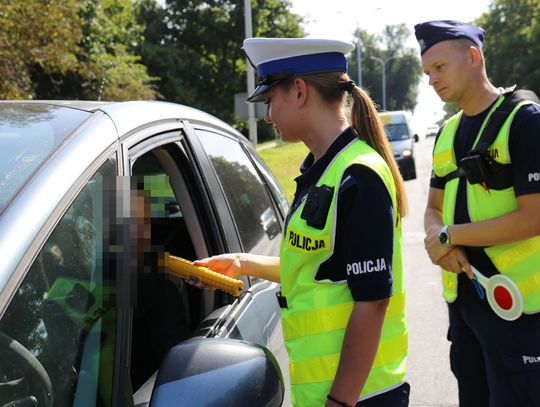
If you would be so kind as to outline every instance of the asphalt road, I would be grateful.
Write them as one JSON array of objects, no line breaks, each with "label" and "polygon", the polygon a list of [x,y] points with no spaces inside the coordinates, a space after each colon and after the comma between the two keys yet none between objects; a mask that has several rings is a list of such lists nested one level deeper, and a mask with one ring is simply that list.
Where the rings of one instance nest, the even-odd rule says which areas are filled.
[{"label": "asphalt road", "polygon": [[415,147],[417,179],[405,182],[409,203],[409,215],[404,219],[403,236],[404,267],[407,301],[407,312],[409,331],[409,351],[407,380],[411,385],[410,407],[458,407],[457,383],[449,368],[449,343],[446,339],[448,320],[446,304],[441,295],[441,284],[439,271],[430,261],[424,249],[423,216],[426,204],[431,170],[431,153],[435,137],[426,138],[422,137]]}]

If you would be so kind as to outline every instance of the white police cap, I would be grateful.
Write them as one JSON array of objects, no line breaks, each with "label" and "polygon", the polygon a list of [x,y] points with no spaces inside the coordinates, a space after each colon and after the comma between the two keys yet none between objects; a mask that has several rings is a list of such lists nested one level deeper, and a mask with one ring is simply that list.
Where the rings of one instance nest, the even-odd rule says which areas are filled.
[{"label": "white police cap", "polygon": [[247,100],[249,102],[258,102],[264,99],[262,94],[279,82],[290,77],[306,74],[311,74],[329,72],[347,72],[347,61],[345,55],[354,49],[354,44],[350,42],[330,39],[294,38],[248,38],[243,41],[243,49],[250,63],[256,68],[258,77],[257,87]]}]

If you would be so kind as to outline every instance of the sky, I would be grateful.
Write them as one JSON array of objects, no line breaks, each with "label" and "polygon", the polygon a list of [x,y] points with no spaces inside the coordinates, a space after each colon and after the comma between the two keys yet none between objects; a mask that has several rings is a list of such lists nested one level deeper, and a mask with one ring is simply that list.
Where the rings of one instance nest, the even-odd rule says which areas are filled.
[{"label": "sky", "polygon": [[[315,38],[335,38],[347,40],[352,40],[355,29],[359,27],[373,34],[381,33],[384,26],[405,23],[411,32],[411,37],[405,45],[409,47],[418,47],[414,35],[414,25],[424,21],[444,19],[454,19],[468,22],[472,21],[488,10],[489,0],[455,0],[451,1],[401,0],[372,0],[368,1],[358,0],[292,0],[292,12],[307,18],[304,27],[308,37]],[[413,113],[413,124],[422,137],[426,127],[443,117],[443,104],[427,82],[427,77],[423,74],[419,89],[418,105]]]}]

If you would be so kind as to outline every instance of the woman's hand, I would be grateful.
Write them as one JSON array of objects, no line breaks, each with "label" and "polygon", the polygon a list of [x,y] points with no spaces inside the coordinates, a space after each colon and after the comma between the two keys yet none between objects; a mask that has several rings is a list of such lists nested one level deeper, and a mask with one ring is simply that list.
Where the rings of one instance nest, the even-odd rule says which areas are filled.
[{"label": "woman's hand", "polygon": [[[194,265],[207,268],[212,271],[237,279],[241,276],[241,268],[239,256],[236,254],[224,254],[193,261]],[[195,277],[184,280],[190,285],[200,289],[215,290],[215,287],[209,286],[200,281]]]},{"label": "woman's hand", "polygon": [[243,274],[241,268],[241,263],[240,258],[238,254],[223,254],[199,260],[192,262],[197,266],[206,267],[212,271],[237,279]]},{"label": "woman's hand", "polygon": [[230,253],[218,255],[192,262],[198,266],[206,267],[212,271],[220,273],[233,278],[238,279],[242,276],[252,276],[280,283],[280,261],[278,256],[268,256],[246,253]]}]

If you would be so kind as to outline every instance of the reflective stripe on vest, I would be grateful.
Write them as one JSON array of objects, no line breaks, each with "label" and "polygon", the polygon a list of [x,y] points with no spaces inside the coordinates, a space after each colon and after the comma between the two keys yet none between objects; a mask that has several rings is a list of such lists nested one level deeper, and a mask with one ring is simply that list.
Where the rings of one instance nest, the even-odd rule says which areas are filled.
[{"label": "reflective stripe on vest", "polygon": [[[523,296],[525,313],[532,313],[540,311],[540,236],[531,238],[508,244],[493,246],[485,249],[486,253],[500,273],[506,275],[515,282]],[[476,222],[504,215],[516,210],[518,206],[513,187],[501,190],[491,190],[488,195],[480,184],[471,185],[468,181],[466,184],[468,213],[472,222]],[[434,148],[433,162],[434,172],[438,177],[443,177],[457,169],[457,165],[453,148],[455,135],[461,118],[461,111],[446,122]],[[496,138],[488,150],[492,160],[502,164],[510,164],[511,160],[509,152],[508,141],[510,128],[513,118],[522,105],[533,103],[529,101],[523,101],[516,106],[502,126]],[[443,216],[444,224],[453,224],[459,178],[455,178],[446,183],[444,193]],[[448,302],[453,302],[457,297],[457,275],[442,269],[443,295]],[[489,112],[476,138],[474,145],[478,143],[482,132],[489,118],[493,112],[504,99],[502,95]]]},{"label": "reflective stripe on vest", "polygon": [[[354,303],[346,281],[336,283],[328,280],[314,281],[319,265],[333,254],[338,191],[345,170],[353,164],[361,164],[369,167],[381,177],[392,198],[395,219],[397,219],[397,209],[395,187],[389,168],[380,156],[363,141],[355,140],[339,152],[316,184],[334,187],[334,193],[325,225],[322,230],[308,226],[300,216],[304,203],[291,215],[281,247],[281,281],[282,293],[287,299],[288,307],[282,310],[282,322],[285,341],[290,360],[291,398],[294,406],[323,406],[337,370],[345,331]],[[401,246],[401,222],[396,222],[394,233],[394,256],[392,265],[393,291],[383,325],[381,339],[373,367],[359,398],[379,393],[395,387],[404,381],[407,340]]]}]

